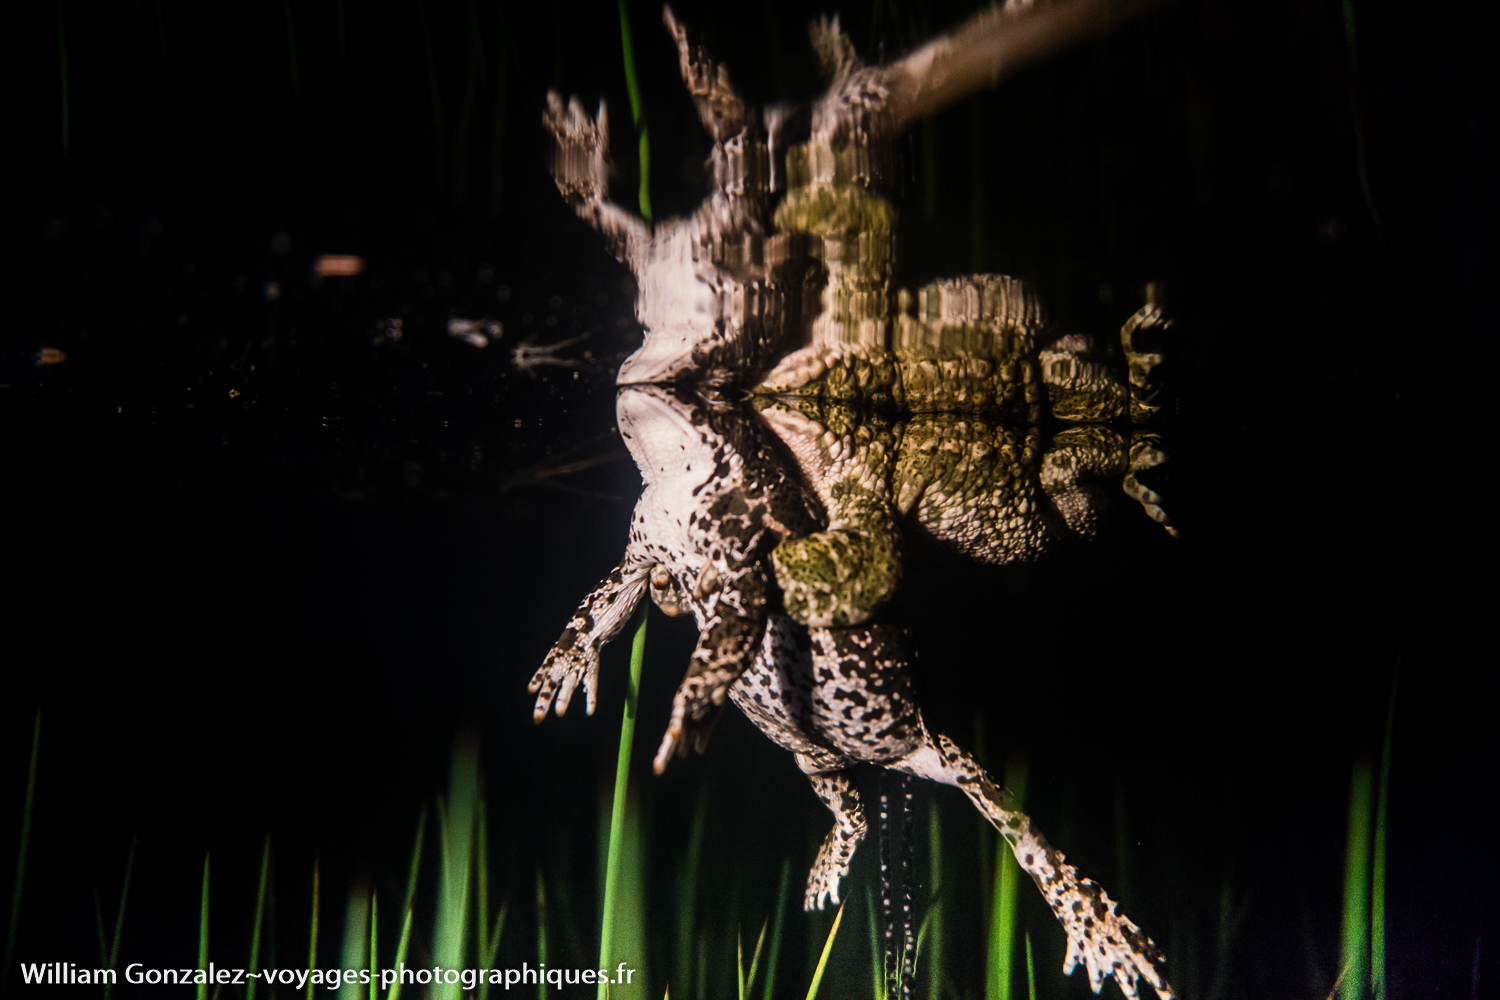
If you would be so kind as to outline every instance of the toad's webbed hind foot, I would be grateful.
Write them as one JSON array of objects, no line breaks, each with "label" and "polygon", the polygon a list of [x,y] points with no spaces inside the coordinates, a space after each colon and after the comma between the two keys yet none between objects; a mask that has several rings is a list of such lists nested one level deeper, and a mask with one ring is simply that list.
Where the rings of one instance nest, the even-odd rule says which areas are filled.
[{"label": "toad's webbed hind foot", "polygon": [[1161,952],[1133,921],[1117,911],[1117,905],[1098,884],[1085,877],[1050,845],[1028,816],[1015,809],[1006,792],[994,783],[971,756],[942,734],[932,737],[924,731],[925,741],[917,750],[892,765],[893,769],[959,787],[1006,839],[1020,865],[1033,879],[1065,931],[1068,941],[1063,975],[1069,975],[1080,961],[1086,966],[1093,991],[1099,993],[1105,978],[1114,975],[1125,997],[1138,997],[1138,980],[1148,981],[1163,1000],[1174,996],[1162,970],[1165,960]]},{"label": "toad's webbed hind foot", "polygon": [[800,754],[797,758],[799,766],[807,772],[814,791],[833,814],[834,825],[823,842],[809,876],[804,903],[804,910],[822,909],[826,903],[839,904],[839,883],[848,873],[852,858],[866,831],[866,823],[857,789],[845,770],[821,771],[813,758]]}]

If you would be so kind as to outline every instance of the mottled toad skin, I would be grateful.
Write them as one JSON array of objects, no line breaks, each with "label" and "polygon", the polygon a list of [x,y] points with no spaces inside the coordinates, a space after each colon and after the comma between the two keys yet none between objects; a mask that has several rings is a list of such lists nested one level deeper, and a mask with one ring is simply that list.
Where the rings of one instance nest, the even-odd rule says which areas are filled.
[{"label": "mottled toad skin", "polygon": [[781,462],[766,426],[745,406],[659,386],[622,387],[617,410],[621,428],[646,482],[633,519],[630,540],[622,561],[582,603],[532,683],[538,722],[554,707],[562,715],[580,682],[592,713],[597,687],[598,649],[621,629],[646,593],[671,613],[692,609],[701,635],[655,762],[660,772],[674,752],[702,748],[726,696],[774,741],[791,752],[835,820],[810,873],[805,899],[808,909],[833,901],[867,826],[850,770],[856,763],[874,764],[960,788],[996,827],[1037,883],[1069,937],[1067,968],[1084,961],[1096,988],[1111,973],[1131,996],[1138,976],[1169,997],[1158,950],[1097,884],[1079,874],[966,752],[945,736],[928,730],[913,696],[905,634],[890,621],[805,629],[777,606],[767,555],[777,543],[818,526],[816,503]]},{"label": "mottled toad skin", "polygon": [[[1091,338],[1054,329],[1031,287],[1003,275],[973,275],[892,294],[895,210],[870,177],[872,157],[858,141],[867,131],[859,111],[852,126],[827,126],[787,152],[788,192],[773,214],[776,229],[795,236],[826,275],[805,345],[786,354],[750,391],[763,416],[789,447],[829,515],[827,529],[780,546],[772,556],[788,612],[804,624],[835,625],[867,621],[899,585],[903,521],[978,560],[1003,564],[1037,557],[1068,535],[1091,536],[1104,498],[1094,480],[1113,477],[1171,532],[1158,498],[1134,474],[1165,460],[1154,433],[1109,424],[1144,425],[1156,411],[1156,355],[1140,348],[1168,324],[1157,301],[1149,301],[1120,330],[1129,378],[1121,376]],[[1051,421],[1080,425],[1052,436],[1041,431]],[[860,76],[846,56],[841,71],[849,81]]]},{"label": "mottled toad skin", "polygon": [[964,750],[927,728],[912,693],[906,634],[883,607],[901,583],[903,532],[916,529],[989,563],[1035,558],[1062,537],[1091,534],[1102,497],[1096,479],[1124,476],[1126,490],[1166,526],[1157,498],[1132,475],[1163,460],[1155,436],[1138,428],[1153,412],[1156,355],[1136,348],[1138,335],[1165,326],[1158,301],[1150,301],[1121,330],[1129,375],[1121,377],[1091,339],[1053,330],[1031,291],[1013,279],[984,274],[930,285],[915,296],[892,292],[894,209],[883,193],[893,136],[925,112],[922,96],[941,86],[959,43],[1008,24],[1009,11],[983,13],[963,30],[889,66],[863,67],[834,23],[815,26],[814,40],[832,83],[806,114],[747,106],[735,93],[726,70],[691,41],[668,9],[665,19],[678,44],[682,73],[712,139],[713,192],[695,214],[651,227],[607,200],[607,123],[551,94],[544,121],[559,141],[553,167],[559,188],[636,274],[645,342],[621,367],[616,416],[644,481],[623,559],[581,604],[531,683],[537,721],[566,710],[579,684],[594,711],[600,648],[620,632],[646,593],[667,613],[693,612],[700,635],[654,763],[658,772],[689,747],[702,752],[719,709],[730,699],[771,739],[793,753],[835,821],[808,878],[807,908],[833,901],[866,825],[849,769],[863,762],[957,786],[996,827],[1046,898],[1069,938],[1064,974],[1083,962],[1095,993],[1111,975],[1129,997],[1143,978],[1169,998],[1160,951],[1096,884],[1077,873]]},{"label": "mottled toad skin", "polygon": [[[789,356],[750,392],[754,404],[792,453],[829,516],[826,530],[783,543],[772,555],[788,612],[805,624],[852,624],[868,619],[899,585],[903,530],[921,531],[978,560],[998,564],[1035,559],[1067,537],[1090,537],[1106,500],[1100,481],[1114,479],[1169,531],[1173,530],[1156,497],[1135,475],[1165,460],[1156,434],[1130,423],[1150,417],[1142,397],[1117,375],[1088,338],[1051,332],[1034,295],[1022,283],[1002,276],[980,275],[932,284],[919,292],[917,316],[901,313],[883,327],[865,317],[858,340],[836,328]],[[1139,334],[1167,326],[1157,303],[1150,303],[1129,319],[1121,333],[1127,355],[1149,378],[1156,367],[1130,348]]]}]

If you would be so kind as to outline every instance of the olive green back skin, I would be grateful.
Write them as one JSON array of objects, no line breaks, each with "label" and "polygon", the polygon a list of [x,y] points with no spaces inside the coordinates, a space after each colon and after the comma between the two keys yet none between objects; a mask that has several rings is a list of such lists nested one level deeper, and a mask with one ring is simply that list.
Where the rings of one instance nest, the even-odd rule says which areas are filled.
[{"label": "olive green back skin", "polygon": [[[1054,330],[1033,288],[1016,278],[984,274],[932,282],[913,294],[892,291],[895,208],[856,174],[866,163],[815,141],[787,152],[789,190],[774,215],[778,230],[799,235],[823,277],[820,309],[808,325],[802,346],[790,352],[750,390],[752,404],[786,444],[827,512],[827,530],[783,542],[771,555],[788,613],[803,625],[844,626],[868,621],[900,586],[903,531],[915,528],[983,562],[1006,563],[1035,558],[1067,535],[1091,535],[1106,497],[1094,480],[1132,475],[1131,448],[1159,462],[1163,457],[1152,436],[1111,427],[1149,416],[1143,407],[1157,358],[1134,351],[1131,332],[1166,322],[1150,303],[1128,321],[1121,339],[1130,367],[1116,366],[1091,338]],[[1147,511],[1166,525],[1153,493]],[[1136,375],[1143,391],[1133,393],[1129,375]],[[1048,434],[1057,423],[1078,425]],[[1132,476],[1125,490],[1141,492]]]}]

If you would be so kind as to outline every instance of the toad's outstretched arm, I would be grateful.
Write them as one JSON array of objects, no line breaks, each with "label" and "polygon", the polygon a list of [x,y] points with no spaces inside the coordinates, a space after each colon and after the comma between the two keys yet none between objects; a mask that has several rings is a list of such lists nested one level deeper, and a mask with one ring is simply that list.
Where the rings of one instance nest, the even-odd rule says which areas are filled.
[{"label": "toad's outstretched arm", "polygon": [[607,237],[611,252],[622,261],[633,265],[644,260],[650,234],[645,222],[608,199],[608,177],[610,168],[607,106],[601,101],[597,117],[590,118],[576,97],[565,103],[557,92],[549,90],[542,124],[555,136],[556,146],[553,154],[552,173],[560,192],[575,208],[578,215]]},{"label": "toad's outstretched arm", "polygon": [[644,594],[651,565],[628,549],[625,558],[581,603],[544,662],[529,682],[528,691],[537,695],[533,716],[536,723],[543,721],[555,703],[557,716],[564,714],[578,685],[583,684],[586,697],[586,712],[592,715],[596,707],[599,651],[622,630]]}]

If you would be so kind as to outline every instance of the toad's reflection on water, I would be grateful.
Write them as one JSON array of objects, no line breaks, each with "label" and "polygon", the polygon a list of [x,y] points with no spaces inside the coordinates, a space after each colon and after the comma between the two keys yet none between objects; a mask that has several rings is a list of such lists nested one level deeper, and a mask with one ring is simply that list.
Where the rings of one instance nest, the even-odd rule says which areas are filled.
[{"label": "toad's reflection on water", "polygon": [[[805,480],[816,492],[829,520],[824,531],[782,544],[773,556],[788,612],[805,624],[848,624],[865,620],[892,595],[899,579],[902,531],[919,530],[976,559],[999,564],[1035,558],[1068,536],[1092,536],[1106,498],[1100,480],[1113,478],[1170,532],[1174,531],[1156,495],[1137,475],[1165,462],[1157,434],[1143,428],[1152,406],[1114,373],[1091,338],[1052,331],[1034,295],[1023,283],[1003,276],[979,275],[932,284],[919,292],[917,318],[902,312],[888,325],[889,339],[825,337],[792,354],[751,391],[755,407],[796,457]],[[1137,349],[1139,342],[1168,324],[1153,301],[1132,316],[1121,331],[1122,344],[1142,387],[1152,385],[1158,356]]]},{"label": "toad's reflection on water", "polygon": [[1083,961],[1096,992],[1110,974],[1132,996],[1141,977],[1169,997],[1160,952],[1099,887],[1068,864],[966,752],[925,725],[910,685],[911,650],[888,605],[902,583],[903,535],[919,531],[984,562],[1033,559],[1067,537],[1093,534],[1108,479],[1118,479],[1151,517],[1173,531],[1156,495],[1140,478],[1166,458],[1149,423],[1158,407],[1157,336],[1168,326],[1157,289],[1120,330],[1125,363],[1117,372],[1107,343],[1052,327],[1032,290],[1016,279],[986,274],[932,283],[913,294],[892,289],[896,210],[887,196],[891,138],[978,82],[983,40],[1027,24],[1027,12],[994,11],[895,64],[864,68],[834,21],[813,29],[830,88],[805,115],[777,107],[762,114],[736,95],[726,70],[693,43],[669,10],[664,18],[678,45],[682,72],[712,138],[714,190],[695,214],[651,228],[608,200],[607,118],[551,95],[545,121],[559,142],[554,167],[558,187],[636,273],[645,343],[620,370],[617,421],[644,481],[624,557],[579,607],[531,684],[537,721],[566,710],[579,684],[594,711],[600,648],[619,632],[646,594],[671,614],[691,609],[701,632],[654,763],[658,771],[689,748],[702,751],[724,702],[732,701],[772,740],[791,751],[836,820],[811,870],[805,900],[809,910],[834,900],[866,825],[849,769],[864,762],[960,788],[1007,840],[1068,934],[1067,971]]}]

